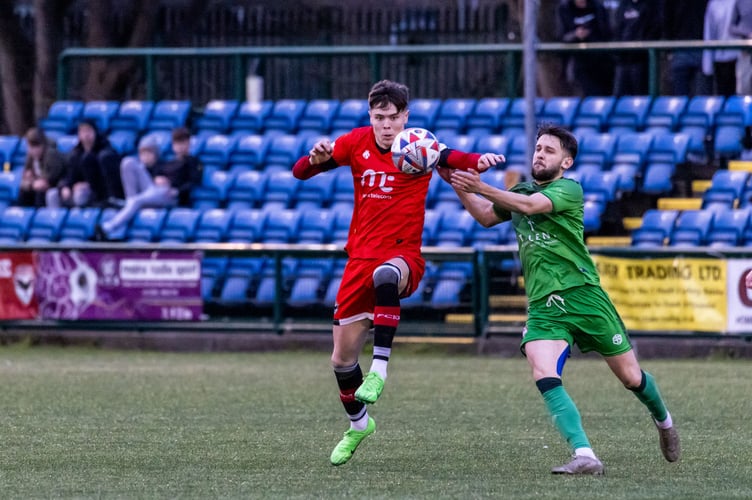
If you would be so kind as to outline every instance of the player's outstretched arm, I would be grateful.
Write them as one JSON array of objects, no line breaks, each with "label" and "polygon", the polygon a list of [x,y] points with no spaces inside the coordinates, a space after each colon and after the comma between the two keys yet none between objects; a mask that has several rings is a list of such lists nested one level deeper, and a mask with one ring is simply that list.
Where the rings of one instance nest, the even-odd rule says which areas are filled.
[{"label": "player's outstretched arm", "polygon": [[[459,190],[452,185],[460,201],[468,212],[484,227],[490,227],[499,223],[505,220],[498,216],[493,207],[493,203],[486,199],[471,193]],[[452,170],[445,167],[438,167],[437,171],[442,179],[451,184],[450,179]]]},{"label": "player's outstretched arm", "polygon": [[477,193],[503,209],[527,215],[550,213],[553,209],[553,205],[548,197],[540,193],[536,193],[532,195],[525,195],[508,191],[503,191],[482,181],[478,172],[472,171],[452,171],[450,181],[456,192]]}]

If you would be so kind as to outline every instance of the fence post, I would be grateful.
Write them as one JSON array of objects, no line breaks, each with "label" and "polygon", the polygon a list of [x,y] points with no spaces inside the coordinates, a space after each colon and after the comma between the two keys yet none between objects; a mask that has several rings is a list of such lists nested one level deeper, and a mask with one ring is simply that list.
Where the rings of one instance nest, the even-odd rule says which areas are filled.
[{"label": "fence post", "polygon": [[150,53],[145,55],[145,59],[146,83],[147,86],[146,91],[147,94],[146,99],[152,101],[156,100],[156,83],[154,55]]}]

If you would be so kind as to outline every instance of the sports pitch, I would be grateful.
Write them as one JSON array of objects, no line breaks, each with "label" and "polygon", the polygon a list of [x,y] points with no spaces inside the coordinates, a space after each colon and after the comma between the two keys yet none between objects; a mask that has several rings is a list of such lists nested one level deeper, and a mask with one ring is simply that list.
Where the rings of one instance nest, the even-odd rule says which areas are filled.
[{"label": "sports pitch", "polygon": [[0,381],[2,385],[0,488],[3,498],[495,498],[525,499],[604,498],[610,499],[752,498],[752,435],[750,393],[752,364],[742,360],[645,360],[642,366],[656,375],[682,436],[683,456],[678,464],[665,463],[658,448],[657,434],[643,406],[594,358],[573,359],[565,368],[565,383],[580,409],[593,445],[607,469],[603,478],[551,476],[549,468],[569,460],[567,449],[551,426],[523,359],[421,352],[413,346],[396,346],[384,395],[370,412],[377,422],[377,432],[366,440],[348,464],[336,468],[327,463],[330,451],[347,426],[326,352],[186,354],[17,346],[0,348]]}]

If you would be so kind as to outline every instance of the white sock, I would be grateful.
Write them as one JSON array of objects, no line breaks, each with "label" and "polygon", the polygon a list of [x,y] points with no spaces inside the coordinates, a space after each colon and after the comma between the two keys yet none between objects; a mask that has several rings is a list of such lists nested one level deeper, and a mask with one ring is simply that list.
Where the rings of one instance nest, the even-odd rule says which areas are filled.
[{"label": "white sock", "polygon": [[374,357],[370,370],[371,372],[375,372],[380,375],[382,379],[386,380],[387,375],[388,358],[390,358],[391,348],[379,347],[374,346],[373,351],[374,356],[379,356],[383,357],[387,359],[382,359]]},{"label": "white sock", "polygon": [[575,449],[575,455],[578,456],[585,456],[590,458],[597,459],[597,458],[592,449],[590,448],[579,448]]},{"label": "white sock", "polygon": [[671,416],[667,411],[667,415],[666,419],[660,422],[656,420],[656,425],[661,429],[668,429],[672,427],[673,427],[672,417]]},{"label": "white sock", "polygon": [[365,411],[360,418],[356,420],[351,420],[351,428],[358,431],[362,431],[366,429],[368,422],[368,415]]}]

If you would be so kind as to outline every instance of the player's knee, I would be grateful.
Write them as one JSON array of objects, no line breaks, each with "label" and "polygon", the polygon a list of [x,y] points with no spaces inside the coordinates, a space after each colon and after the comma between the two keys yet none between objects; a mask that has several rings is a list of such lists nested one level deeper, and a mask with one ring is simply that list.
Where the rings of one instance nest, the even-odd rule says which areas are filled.
[{"label": "player's knee", "polygon": [[562,382],[560,378],[554,377],[545,377],[535,381],[537,387],[541,394],[544,394],[549,391],[558,387],[562,386]]},{"label": "player's knee", "polygon": [[373,279],[374,287],[378,287],[384,285],[393,285],[398,286],[401,276],[401,271],[395,266],[389,263],[378,266],[373,273]]}]

